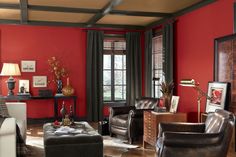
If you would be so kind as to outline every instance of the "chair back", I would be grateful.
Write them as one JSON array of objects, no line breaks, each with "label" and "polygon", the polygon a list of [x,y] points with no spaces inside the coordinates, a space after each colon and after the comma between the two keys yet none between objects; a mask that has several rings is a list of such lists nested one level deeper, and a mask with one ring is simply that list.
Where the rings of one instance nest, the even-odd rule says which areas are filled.
[{"label": "chair back", "polygon": [[139,99],[136,99],[135,104],[135,108],[138,109],[154,109],[155,106],[159,105],[159,99],[157,98],[145,97],[143,97]]},{"label": "chair back", "polygon": [[222,132],[226,129],[228,125],[231,125],[231,123],[234,123],[234,115],[231,113],[225,110],[221,110],[219,109],[217,110],[213,113],[209,113],[206,120],[205,125],[206,126],[205,129],[205,133],[217,133]]}]

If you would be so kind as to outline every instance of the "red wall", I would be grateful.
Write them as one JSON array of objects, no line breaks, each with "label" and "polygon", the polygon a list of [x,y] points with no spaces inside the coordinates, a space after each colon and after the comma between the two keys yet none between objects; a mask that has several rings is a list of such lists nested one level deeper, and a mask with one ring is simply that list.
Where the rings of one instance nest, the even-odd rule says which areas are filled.
[{"label": "red wall", "polygon": [[[1,37],[1,62],[15,62],[20,64],[21,60],[36,60],[36,72],[30,73],[24,73],[19,77],[15,77],[15,79],[26,79],[30,80],[30,91],[32,95],[37,95],[40,88],[32,87],[32,76],[37,76],[44,75],[48,76],[48,80],[52,78],[52,75],[49,71],[49,66],[47,61],[50,57],[54,56],[58,58],[66,69],[68,69],[69,73],[70,81],[71,85],[75,88],[76,94],[78,96],[77,105],[77,110],[76,114],[80,116],[85,116],[86,112],[86,77],[86,66],[85,68],[86,60],[86,32],[81,29],[77,28],[55,27],[31,26],[0,25]],[[27,114],[29,118],[48,117],[52,117],[54,112],[53,107],[53,101],[43,100],[32,100],[27,102]],[[7,88],[5,84],[5,80],[9,77],[2,77],[2,82],[1,86],[3,90],[3,95],[7,95]],[[55,91],[56,85],[52,83],[47,86]],[[18,91],[18,80],[17,82],[15,92],[16,94]],[[67,101],[68,106],[73,102]]]},{"label": "red wall", "polygon": [[[214,39],[218,37],[224,36],[233,33],[233,4],[234,0],[218,0],[218,1],[209,5],[182,16],[177,20],[175,33],[176,39],[176,43],[175,44],[176,50],[175,54],[176,58],[175,63],[176,79],[177,95],[180,95],[179,111],[189,113],[189,121],[196,121],[197,103],[197,94],[192,88],[182,87],[177,85],[181,79],[188,78],[193,78],[200,83],[200,87],[205,91],[207,91],[207,87],[208,81],[213,81],[214,63]],[[205,108],[205,99],[205,97],[201,103],[201,111],[204,112]]]},{"label": "red wall", "polygon": [[[49,72],[49,66],[47,61],[50,57],[54,56],[58,58],[66,69],[69,71],[70,83],[75,89],[77,97],[77,106],[76,115],[80,117],[86,117],[86,39],[86,30],[76,27],[77,28],[69,27],[59,27],[37,26],[8,25],[0,25],[0,53],[1,63],[8,62],[15,62],[20,64],[21,60],[36,60],[36,72],[30,73],[23,73],[23,71],[21,76],[15,77],[16,81],[15,95],[18,92],[18,79],[26,79],[30,80],[30,91],[31,95],[38,95],[38,90],[43,88],[36,88],[32,86],[32,76],[41,76],[39,75],[48,76],[48,80],[52,79],[52,73]],[[53,102],[52,100],[29,100],[27,103],[27,114],[28,118],[41,118],[52,117],[54,113]],[[5,82],[9,77],[2,77],[1,82],[2,95],[7,95],[7,87]],[[105,29],[104,33],[121,34],[125,33],[129,30],[123,30],[115,31],[111,29]],[[52,89],[55,93],[56,89],[56,84],[50,83],[47,88]],[[104,115],[108,116],[108,107],[104,107]],[[143,48],[144,48],[143,33],[142,35],[142,53],[144,53]],[[73,103],[72,101],[66,101],[66,104],[69,110],[69,105]],[[59,104],[59,110],[61,107],[61,101]],[[66,82],[66,77],[64,80],[64,85]]]}]

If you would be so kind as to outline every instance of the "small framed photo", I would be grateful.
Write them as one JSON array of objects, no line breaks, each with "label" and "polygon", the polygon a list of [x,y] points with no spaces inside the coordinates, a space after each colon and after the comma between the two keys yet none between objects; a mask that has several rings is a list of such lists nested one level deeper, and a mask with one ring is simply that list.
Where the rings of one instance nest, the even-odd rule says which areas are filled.
[{"label": "small framed photo", "polygon": [[21,72],[35,72],[36,70],[36,61],[24,60],[22,60],[21,63]]},{"label": "small framed photo", "polygon": [[177,111],[178,104],[179,102],[179,98],[181,97],[177,96],[172,96],[171,102],[170,111],[172,113],[176,113]]},{"label": "small framed photo", "polygon": [[47,87],[47,76],[33,76],[33,87]]},{"label": "small framed photo", "polygon": [[227,111],[230,95],[230,83],[224,82],[209,82],[208,85],[208,93],[207,93],[210,98],[211,96],[211,99],[207,99],[206,105],[206,109],[205,112],[207,113],[211,112],[215,112],[216,109],[226,109]]},{"label": "small framed photo", "polygon": [[24,93],[29,93],[29,80],[19,80],[19,93],[23,94]]}]

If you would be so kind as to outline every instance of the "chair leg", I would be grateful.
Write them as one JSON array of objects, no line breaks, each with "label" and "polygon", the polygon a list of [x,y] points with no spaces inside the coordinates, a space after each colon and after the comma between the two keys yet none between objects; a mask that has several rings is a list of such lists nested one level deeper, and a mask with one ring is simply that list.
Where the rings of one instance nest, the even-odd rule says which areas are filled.
[{"label": "chair leg", "polygon": [[133,138],[129,138],[129,144],[133,144]]}]

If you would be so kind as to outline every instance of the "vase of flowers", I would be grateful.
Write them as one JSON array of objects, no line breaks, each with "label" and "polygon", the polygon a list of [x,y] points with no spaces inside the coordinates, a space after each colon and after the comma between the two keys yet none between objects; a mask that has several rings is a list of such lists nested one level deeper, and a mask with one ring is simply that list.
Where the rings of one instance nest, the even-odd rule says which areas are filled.
[{"label": "vase of flowers", "polygon": [[166,109],[168,112],[170,109],[171,102],[172,92],[174,87],[174,83],[171,81],[172,82],[167,83],[169,82],[162,82],[161,85],[161,91],[163,95],[162,98],[163,102],[163,106],[167,108]]},{"label": "vase of flowers", "polygon": [[51,67],[50,72],[52,72],[54,75],[54,77],[52,81],[55,83],[56,83],[57,87],[57,93],[60,93],[58,94],[62,93],[62,89],[63,85],[62,80],[63,77],[67,77],[68,75],[68,74],[65,68],[61,66],[60,62],[58,61],[56,57],[50,57],[52,58],[48,59],[49,66]]}]

